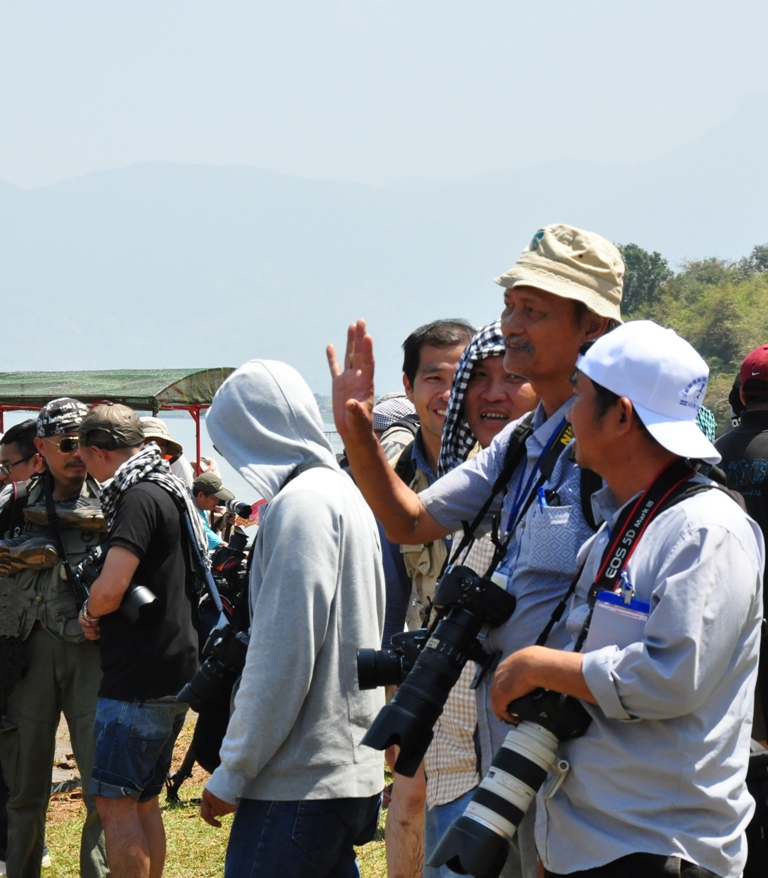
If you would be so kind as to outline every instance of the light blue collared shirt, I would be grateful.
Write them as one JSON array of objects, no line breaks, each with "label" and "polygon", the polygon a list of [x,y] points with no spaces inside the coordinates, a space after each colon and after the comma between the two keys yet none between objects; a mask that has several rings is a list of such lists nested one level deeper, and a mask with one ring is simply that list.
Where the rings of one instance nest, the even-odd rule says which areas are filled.
[{"label": "light blue collared shirt", "polygon": [[[490,631],[485,642],[488,651],[502,650],[503,657],[534,643],[577,573],[577,549],[594,533],[583,516],[580,495],[580,471],[566,448],[559,457],[545,488],[558,494],[559,505],[540,506],[534,499],[509,542],[503,567],[508,570],[507,590],[517,598],[516,609],[508,622]],[[460,530],[462,521],[471,521],[489,496],[491,487],[502,468],[510,436],[519,421],[507,426],[484,451],[444,476],[420,495],[425,508],[441,525],[454,531]],[[547,419],[541,404],[535,411],[532,433],[526,441],[527,460],[518,467],[503,501],[501,521],[506,525],[518,485],[525,483],[551,438],[561,425],[571,400]],[[478,718],[483,774],[506,736],[509,726],[495,719],[490,706],[490,680],[487,676],[478,689]],[[562,619],[552,630],[546,645],[562,648],[571,640]],[[489,513],[488,520],[499,509],[500,499]]]},{"label": "light blue collared shirt", "polygon": [[[637,598],[652,606],[642,640],[624,647],[608,646],[584,654],[583,675],[599,706],[585,705],[594,718],[584,737],[560,744],[559,756],[570,761],[571,770],[553,799],[537,798],[536,843],[547,870],[558,873],[591,869],[635,852],[682,857],[727,878],[740,876],[746,857],[745,830],[755,806],[745,786],[762,615],[763,538],[757,525],[723,492],[713,489],[693,495],[659,514],[639,541],[626,569]],[[610,535],[605,526],[579,553],[584,564],[567,624],[575,641],[587,615],[586,599]],[[609,490],[594,495],[609,526],[613,526],[619,511]]]}]

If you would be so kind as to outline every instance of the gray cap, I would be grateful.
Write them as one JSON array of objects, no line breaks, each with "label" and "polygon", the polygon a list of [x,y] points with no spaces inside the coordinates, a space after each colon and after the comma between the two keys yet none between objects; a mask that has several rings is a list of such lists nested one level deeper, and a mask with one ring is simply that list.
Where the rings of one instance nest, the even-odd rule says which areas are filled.
[{"label": "gray cap", "polygon": [[202,491],[202,492],[208,495],[214,495],[219,499],[226,502],[235,499],[235,496],[229,491],[223,487],[223,482],[219,476],[210,472],[206,472],[196,477],[192,487],[193,496]]},{"label": "gray cap", "polygon": [[112,439],[111,448],[128,448],[142,445],[144,441],[144,434],[141,422],[136,412],[129,407],[121,404],[108,403],[95,406],[82,421],[78,429],[79,438],[83,445],[88,446],[95,443],[89,442],[89,434],[96,431],[107,433]]}]

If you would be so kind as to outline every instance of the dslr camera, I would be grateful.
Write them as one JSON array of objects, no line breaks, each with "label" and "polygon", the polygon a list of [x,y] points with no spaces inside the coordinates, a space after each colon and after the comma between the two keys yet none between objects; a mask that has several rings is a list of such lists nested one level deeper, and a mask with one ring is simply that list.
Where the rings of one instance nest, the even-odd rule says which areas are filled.
[{"label": "dslr camera", "polygon": [[520,718],[520,723],[509,732],[463,814],[454,821],[438,844],[427,865],[435,867],[445,864],[455,872],[472,875],[476,878],[497,878],[507,859],[510,842],[536,794],[550,773],[550,797],[558,789],[570,767],[567,761],[557,758],[558,742],[579,737],[585,733],[592,717],[578,699],[548,690],[538,689],[510,703],[508,712]]},{"label": "dslr camera", "polygon": [[[164,603],[149,589],[143,585],[131,583],[125,593],[120,605],[120,610],[133,625],[140,627],[151,624],[160,616]],[[78,600],[82,602],[87,598],[90,588],[99,576],[103,568],[108,548],[103,544],[95,547],[84,557],[73,572],[75,579],[73,586]]]},{"label": "dslr camera", "polygon": [[247,599],[248,585],[248,570],[245,552],[248,536],[237,527],[231,535],[229,545],[216,547],[211,560],[211,574],[219,592],[227,621],[224,626],[217,626],[218,615],[208,595],[200,601],[199,614],[201,626],[208,635],[201,651],[202,664],[194,676],[177,695],[177,701],[188,703],[198,714],[208,707],[218,707],[228,703],[234,683],[243,670],[249,641],[249,625]]},{"label": "dslr camera", "polygon": [[384,750],[394,743],[401,745],[395,769],[399,774],[414,776],[433,737],[432,730],[444,707],[446,700],[468,660],[473,659],[486,670],[494,665],[497,657],[484,652],[477,636],[485,626],[497,627],[507,621],[515,610],[515,598],[492,580],[480,577],[467,566],[449,566],[437,585],[432,608],[436,618],[431,627],[414,632],[410,639],[399,634],[393,637],[394,649],[380,651],[364,650],[358,651],[358,680],[362,689],[390,683],[401,683],[391,702],[382,709],[361,742],[375,749]]}]

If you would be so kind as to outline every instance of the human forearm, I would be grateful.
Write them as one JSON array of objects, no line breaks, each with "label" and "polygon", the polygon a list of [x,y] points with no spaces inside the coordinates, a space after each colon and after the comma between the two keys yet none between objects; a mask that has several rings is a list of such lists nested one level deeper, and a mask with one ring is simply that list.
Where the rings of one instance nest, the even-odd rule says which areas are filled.
[{"label": "human forearm", "polygon": [[88,614],[93,617],[99,617],[114,612],[119,609],[123,597],[130,584],[139,562],[139,558],[127,549],[120,546],[113,546],[109,550],[101,573],[91,587],[88,599]]},{"label": "human forearm", "polygon": [[532,646],[518,651],[500,663],[495,672],[491,692],[491,699],[493,710],[498,719],[509,722],[515,719],[507,710],[510,702],[538,688],[544,688],[575,697],[593,704],[597,703],[582,674],[583,656],[579,653],[568,652],[539,646]]},{"label": "human forearm", "polygon": [[393,543],[417,544],[441,538],[449,533],[424,508],[417,494],[400,479],[388,463],[381,446],[371,432],[369,441],[356,442],[345,448],[355,481],[369,506],[384,528],[387,536]]}]

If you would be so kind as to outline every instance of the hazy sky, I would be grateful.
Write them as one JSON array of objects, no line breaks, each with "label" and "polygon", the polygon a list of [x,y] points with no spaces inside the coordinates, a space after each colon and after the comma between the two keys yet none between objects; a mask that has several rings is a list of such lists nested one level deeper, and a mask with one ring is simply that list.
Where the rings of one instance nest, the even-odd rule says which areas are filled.
[{"label": "hazy sky", "polygon": [[749,96],[768,87],[768,4],[763,0],[645,0],[638,2],[595,0],[538,3],[437,0],[280,0],[276,2],[118,2],[19,2],[0,2],[0,179],[32,187],[93,171],[153,160],[201,164],[246,164],[298,175],[384,184],[404,177],[466,178],[480,173],[569,156],[607,163],[630,163],[654,157],[691,140],[728,117]]}]

